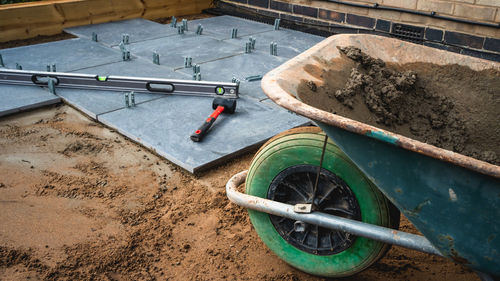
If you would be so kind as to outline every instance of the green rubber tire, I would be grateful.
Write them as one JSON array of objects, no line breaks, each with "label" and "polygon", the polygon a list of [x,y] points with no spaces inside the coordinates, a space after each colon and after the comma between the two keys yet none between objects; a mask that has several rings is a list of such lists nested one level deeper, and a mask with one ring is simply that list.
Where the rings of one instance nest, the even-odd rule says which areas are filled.
[{"label": "green rubber tire", "polygon": [[[390,246],[386,244],[358,236],[351,247],[339,253],[331,255],[316,255],[302,251],[290,244],[280,236],[272,223],[268,214],[252,210],[248,210],[252,224],[261,239],[273,252],[290,265],[311,274],[327,277],[343,277],[353,275],[365,269],[382,257],[386,253]],[[269,187],[274,178],[282,171],[290,167],[298,165],[314,165],[318,167],[324,141],[324,134],[318,128],[306,127],[307,128],[292,129],[275,137],[266,143],[256,154],[249,169],[246,181],[246,193],[263,198],[267,197]],[[361,211],[361,220],[367,223],[387,227],[397,228],[399,224],[399,212],[347,157],[333,142],[329,141],[326,148],[323,164],[324,168],[337,175],[349,186],[357,200]]]}]

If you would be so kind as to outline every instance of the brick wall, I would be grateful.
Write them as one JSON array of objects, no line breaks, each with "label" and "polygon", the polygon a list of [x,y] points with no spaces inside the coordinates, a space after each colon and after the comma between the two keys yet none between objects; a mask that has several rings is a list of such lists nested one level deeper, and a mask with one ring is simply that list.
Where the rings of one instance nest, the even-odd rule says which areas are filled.
[{"label": "brick wall", "polygon": [[419,11],[434,11],[439,14],[457,17],[460,18],[494,23],[499,21],[500,16],[499,12],[500,8],[500,0],[349,0],[352,2],[366,4],[372,4],[376,3],[387,6],[411,9]]},{"label": "brick wall", "polygon": [[[377,3],[384,6],[409,9],[416,11],[429,12],[434,12],[440,15],[461,19],[476,21],[495,24],[500,23],[500,0],[349,0],[349,2],[364,4],[373,4]],[[398,12],[393,13],[389,13],[381,11],[371,10],[367,12],[360,9],[357,11],[351,11],[391,20],[398,20],[404,23],[416,23],[439,27],[456,31],[466,32],[479,35],[483,35],[495,37],[500,37],[500,32],[499,28],[476,27],[469,25],[452,23],[432,18],[406,14]],[[316,1],[288,1],[311,5],[325,6],[326,5],[314,3]],[[341,8],[337,4],[331,8]]]},{"label": "brick wall", "polygon": [[[492,60],[500,61],[500,0],[345,0],[345,2],[367,5],[371,7],[357,7],[324,1],[300,0],[224,0],[224,2],[249,8],[268,15],[290,20],[329,25],[332,33],[356,32],[361,33],[375,33],[381,35],[404,38],[404,33],[408,32],[415,36],[421,37],[414,41],[429,46]],[[415,12],[423,12],[429,15],[433,13],[434,17],[399,11],[391,11],[380,9],[381,7],[387,7],[408,9]],[[436,18],[436,16],[479,22],[489,26],[465,23]],[[356,31],[349,30],[344,27],[353,27],[360,28]],[[401,36],[393,34],[398,31]],[[377,3],[379,8],[374,8]]]}]

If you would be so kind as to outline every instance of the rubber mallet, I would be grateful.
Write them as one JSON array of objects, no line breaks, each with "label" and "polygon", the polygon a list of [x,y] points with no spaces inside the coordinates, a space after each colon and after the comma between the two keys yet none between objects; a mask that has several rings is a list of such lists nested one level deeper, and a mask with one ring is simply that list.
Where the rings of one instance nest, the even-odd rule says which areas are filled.
[{"label": "rubber mallet", "polygon": [[218,97],[213,100],[212,107],[215,110],[206,120],[203,125],[198,128],[190,137],[192,141],[197,142],[201,141],[209,129],[221,113],[225,113],[232,114],[235,112],[236,106],[236,99],[227,99]]}]

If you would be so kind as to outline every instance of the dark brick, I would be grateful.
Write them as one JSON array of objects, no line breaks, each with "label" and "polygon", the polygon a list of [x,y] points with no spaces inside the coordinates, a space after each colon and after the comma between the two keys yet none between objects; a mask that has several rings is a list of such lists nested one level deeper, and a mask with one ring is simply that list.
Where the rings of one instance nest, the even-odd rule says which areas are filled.
[{"label": "dark brick", "polygon": [[389,33],[376,31],[377,30],[363,29],[358,29],[358,34],[369,34],[381,36],[387,37],[391,37]]},{"label": "dark brick", "polygon": [[[275,18],[279,18],[279,13],[270,10],[256,9],[252,9],[255,10],[255,13],[269,17]],[[274,24],[274,20],[269,20],[268,24]],[[260,19],[259,21],[266,21],[261,19]]]},{"label": "dark brick", "polygon": [[458,45],[471,47],[473,48],[480,49],[483,47],[484,37],[480,37],[472,35],[460,33],[456,32],[446,31],[444,37],[445,42],[449,44],[453,44]]},{"label": "dark brick", "polygon": [[443,40],[443,35],[445,33],[441,30],[429,28],[426,28],[425,31],[425,39],[433,41],[440,42]]},{"label": "dark brick", "polygon": [[378,19],[376,23],[375,29],[378,30],[383,31],[390,32],[391,24],[391,22],[389,21]]},{"label": "dark brick", "polygon": [[500,52],[500,39],[492,38],[488,38],[488,36],[485,40],[484,44],[483,49],[491,51]]},{"label": "dark brick", "polygon": [[329,10],[321,9],[319,9],[318,17],[322,19],[324,19],[332,21],[341,23],[345,22],[345,13],[341,13]]},{"label": "dark brick", "polygon": [[301,17],[291,15],[287,14],[282,14],[284,13],[280,14],[280,18],[283,19],[296,22],[303,22],[303,18]]},{"label": "dark brick", "polygon": [[442,44],[438,43],[430,42],[424,42],[423,45],[435,48],[442,50],[448,51],[461,54],[463,49],[459,47]]},{"label": "dark brick", "polygon": [[320,27],[328,27],[330,26],[328,22],[316,20],[317,19],[304,18],[304,23],[311,24]]},{"label": "dark brick", "polygon": [[466,49],[462,49],[462,54],[479,58],[494,61],[500,61],[500,54],[489,53],[485,52],[478,51]]},{"label": "dark brick", "polygon": [[268,8],[269,6],[269,0],[248,0],[248,4],[264,8]]},{"label": "dark brick", "polygon": [[273,9],[286,12],[290,12],[291,13],[293,11],[292,4],[277,1],[273,1],[271,0],[270,4],[270,8]]},{"label": "dark brick", "polygon": [[391,34],[386,32],[372,31],[372,33],[370,34],[379,35],[377,36],[391,37]]},{"label": "dark brick", "polygon": [[426,46],[427,46],[443,50],[447,50],[447,46],[442,44],[431,42],[426,42],[422,43]]},{"label": "dark brick", "polygon": [[351,14],[347,14],[346,20],[348,24],[350,24],[364,27],[369,28],[373,28],[375,23],[375,19],[373,18],[362,16],[355,15]]},{"label": "dark brick", "polygon": [[315,30],[311,30],[307,31],[308,33],[319,36],[324,37],[328,37],[335,34],[332,33],[328,30],[323,30],[313,29]]},{"label": "dark brick", "polygon": [[358,34],[372,34],[373,32],[372,30],[364,29],[358,29]]},{"label": "dark brick", "polygon": [[318,8],[311,7],[307,6],[297,5],[293,5],[293,13],[307,16],[312,17],[318,17]]},{"label": "dark brick", "polygon": [[345,25],[331,24],[330,28],[330,32],[334,33],[335,34],[357,34],[359,29],[346,26]]},{"label": "dark brick", "polygon": [[459,47],[453,46],[449,46],[448,44],[447,48],[447,52],[448,51],[456,53],[460,53],[458,54],[462,53],[462,51],[463,49]]}]

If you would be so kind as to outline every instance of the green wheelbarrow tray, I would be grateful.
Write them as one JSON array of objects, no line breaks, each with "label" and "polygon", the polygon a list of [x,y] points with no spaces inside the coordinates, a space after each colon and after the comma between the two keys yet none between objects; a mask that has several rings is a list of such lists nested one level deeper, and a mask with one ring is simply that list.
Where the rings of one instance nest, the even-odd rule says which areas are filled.
[{"label": "green wheelbarrow tray", "polygon": [[329,61],[340,56],[337,46],[354,46],[371,56],[387,62],[407,63],[418,62],[426,62],[441,65],[459,64],[467,66],[476,71],[492,68],[500,70],[500,64],[384,37],[369,35],[336,35],[326,39],[315,46],[265,75],[262,81],[262,89],[275,103],[289,110],[313,120],[343,151],[379,189],[416,227],[442,255],[478,271],[500,276],[500,166],[494,165],[424,143],[309,106],[296,98],[298,85],[303,80],[318,80],[305,71],[304,67],[311,64],[321,67],[319,60]]},{"label": "green wheelbarrow tray", "polygon": [[416,227],[425,237],[415,235],[387,228],[317,212],[303,214],[297,211],[294,206],[238,192],[235,188],[245,181],[246,171],[233,176],[226,185],[227,196],[232,202],[247,208],[332,229],[339,230],[376,240],[447,257],[486,275],[500,276],[500,201],[500,167],[424,143],[307,105],[296,98],[298,87],[302,80],[322,82],[305,71],[307,64],[322,67],[322,62],[330,61],[339,57],[338,46],[352,46],[360,48],[364,53],[387,62],[401,63],[426,62],[441,65],[465,65],[476,71],[487,69],[500,69],[500,64],[384,37],[369,35],[336,35],[326,39],[315,46],[265,75],[262,81],[262,89],[278,105],[314,121],[377,187]]}]

